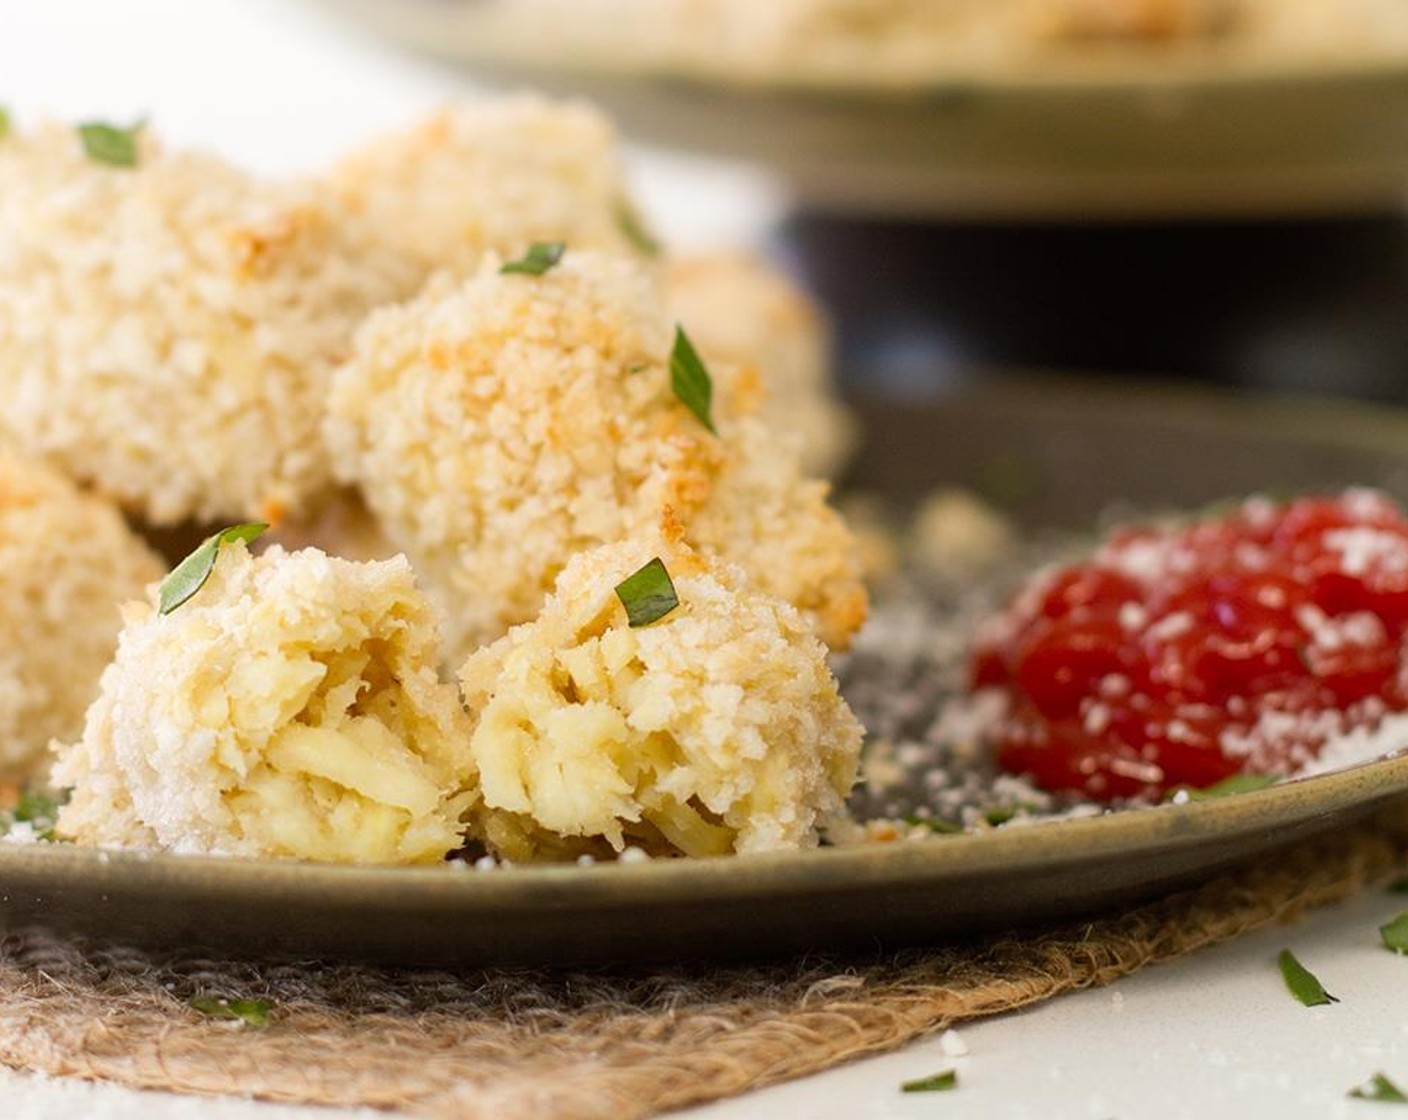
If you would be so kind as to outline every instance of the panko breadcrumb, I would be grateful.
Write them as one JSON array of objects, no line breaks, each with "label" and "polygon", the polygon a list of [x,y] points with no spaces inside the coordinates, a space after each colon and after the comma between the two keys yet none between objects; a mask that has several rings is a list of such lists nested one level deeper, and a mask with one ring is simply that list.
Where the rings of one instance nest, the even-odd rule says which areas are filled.
[{"label": "panko breadcrumb", "polygon": [[632,249],[631,223],[639,221],[629,202],[615,128],[609,119],[583,101],[557,101],[526,93],[445,109],[407,132],[383,137],[346,159],[328,181],[339,202],[358,219],[359,230],[377,249],[395,255],[426,277],[441,269],[463,275],[474,270],[486,252],[495,251],[506,257],[519,256],[533,241],[562,241],[575,248]]},{"label": "panko breadcrumb", "polygon": [[450,648],[460,656],[536,615],[555,578],[572,556],[598,544],[660,533],[739,562],[761,588],[786,599],[812,617],[828,645],[843,646],[865,616],[866,600],[853,537],[827,501],[827,485],[802,475],[794,445],[752,415],[743,380],[720,377],[713,411],[720,435],[712,435],[670,390],[671,324],[653,271],[624,256],[568,251],[561,264],[542,276],[502,275],[493,256],[466,282],[435,284],[415,302],[376,313],[358,334],[354,359],[335,373],[327,438],[343,480],[358,485],[390,539],[408,555],[445,612]]},{"label": "panko breadcrumb", "polygon": [[[817,843],[818,827],[840,812],[857,773],[862,730],[839,693],[823,647],[799,613],[779,599],[750,587],[743,572],[731,564],[665,546],[632,541],[603,546],[573,559],[538,617],[466,660],[460,679],[475,722],[469,749],[483,798],[470,832],[494,853],[517,863],[619,853],[629,844],[652,854],[712,855],[807,847]],[[651,625],[632,628],[614,588],[659,552],[665,559],[680,605]]]},{"label": "panko breadcrumb", "polygon": [[164,566],[128,528],[116,509],[100,498],[80,492],[72,483],[49,468],[0,451],[0,779],[43,778],[48,768],[50,739],[75,737],[82,728],[85,711],[97,694],[100,675],[112,657],[121,623],[118,602],[142,594],[145,585],[162,577]]},{"label": "panko breadcrumb", "polygon": [[474,801],[473,791],[456,784],[464,776],[468,722],[455,690],[436,675],[439,656],[432,616],[404,559],[359,565],[310,550],[290,554],[275,546],[255,559],[241,542],[222,546],[207,584],[176,610],[161,616],[151,603],[129,603],[119,646],[79,741],[61,749],[53,778],[73,792],[59,816],[57,834],[83,844],[202,853],[364,863],[435,863],[459,845],[461,816]]},{"label": "panko breadcrumb", "polygon": [[0,141],[0,399],[0,440],[57,465],[74,478],[92,484],[153,522],[278,517],[324,485],[328,465],[317,433],[328,371],[345,353],[354,326],[368,308],[404,292],[410,278],[395,262],[350,254],[341,219],[313,189],[262,183],[210,155],[168,150],[144,128],[136,167],[114,166],[86,155],[75,128],[52,124]]},{"label": "panko breadcrumb", "polygon": [[762,379],[766,394],[761,414],[777,430],[796,434],[801,440],[803,466],[807,473],[831,478],[839,472],[855,443],[855,423],[831,390],[831,353],[829,328],[819,307],[783,274],[755,255],[732,251],[684,258],[670,263],[667,279],[667,297],[671,312],[688,331],[699,351],[723,372],[736,371]]}]

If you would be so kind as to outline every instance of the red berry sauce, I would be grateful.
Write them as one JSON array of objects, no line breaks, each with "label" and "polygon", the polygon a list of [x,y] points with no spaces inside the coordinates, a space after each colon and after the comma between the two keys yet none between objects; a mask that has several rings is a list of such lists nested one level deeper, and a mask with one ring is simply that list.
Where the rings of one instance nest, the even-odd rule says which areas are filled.
[{"label": "red berry sauce", "polygon": [[1331,739],[1376,726],[1387,713],[1408,709],[1404,637],[1408,624],[1408,517],[1389,499],[1373,491],[1350,491],[1338,497],[1301,499],[1282,505],[1252,498],[1227,517],[1175,528],[1119,531],[1086,562],[1039,575],[978,638],[972,666],[973,686],[1000,688],[1009,695],[1008,711],[994,731],[999,764],[1008,771],[1030,774],[1044,789],[1079,791],[1098,798],[1157,796],[1176,786],[1206,787],[1239,772],[1288,774],[1311,762]]}]

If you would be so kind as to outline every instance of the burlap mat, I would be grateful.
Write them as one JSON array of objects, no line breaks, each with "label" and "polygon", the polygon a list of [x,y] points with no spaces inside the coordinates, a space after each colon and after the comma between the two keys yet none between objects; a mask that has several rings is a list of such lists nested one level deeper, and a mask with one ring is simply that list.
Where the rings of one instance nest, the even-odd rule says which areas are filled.
[{"label": "burlap mat", "polygon": [[[158,959],[129,950],[81,949],[38,933],[8,935],[0,944],[0,1061],[19,1068],[183,1092],[248,1095],[291,1102],[377,1106],[431,1117],[541,1117],[547,1120],[628,1120],[812,1073],[863,1055],[886,1050],[963,1020],[1020,1008],[1071,990],[1096,985],[1340,899],[1408,863],[1408,805],[1365,827],[1338,833],[1188,893],[1106,919],[974,944],[855,960],[815,959],[781,965],[609,974],[498,971],[456,975],[336,966],[263,966],[206,960]],[[259,1030],[205,1018],[187,1006],[192,996],[210,994],[275,1000],[271,1025]]]}]

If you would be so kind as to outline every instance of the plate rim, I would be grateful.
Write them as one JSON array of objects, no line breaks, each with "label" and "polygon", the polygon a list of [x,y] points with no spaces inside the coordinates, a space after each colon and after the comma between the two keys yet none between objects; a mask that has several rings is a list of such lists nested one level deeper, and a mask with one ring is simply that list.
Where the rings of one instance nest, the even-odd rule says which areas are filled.
[{"label": "plate rim", "polygon": [[[319,7],[372,27],[397,41],[453,62],[517,73],[518,80],[532,80],[535,75],[629,82],[647,81],[698,86],[700,90],[868,98],[884,104],[902,98],[943,98],[958,93],[1054,95],[1062,92],[1148,94],[1312,82],[1330,83],[1389,78],[1408,80],[1408,46],[1286,57],[1236,49],[1235,44],[1195,42],[1172,46],[1090,44],[1042,50],[967,67],[940,64],[930,76],[909,69],[896,75],[879,70],[859,75],[846,58],[770,72],[759,67],[729,69],[700,56],[672,57],[657,48],[609,56],[565,36],[549,47],[500,22],[496,6],[401,6],[381,0],[311,0]],[[451,26],[458,47],[447,46]]]},{"label": "plate rim", "polygon": [[65,843],[0,843],[0,880],[17,873],[32,881],[50,875],[55,885],[151,887],[235,895],[245,889],[331,892],[346,902],[450,903],[450,908],[528,902],[551,910],[551,903],[652,905],[719,894],[735,899],[797,895],[890,883],[941,880],[1002,870],[1032,872],[1137,852],[1170,851],[1364,808],[1408,794],[1408,746],[1396,754],[1317,775],[1222,797],[1114,811],[1091,817],[1045,820],[977,832],[810,850],[706,858],[501,867],[482,872],[471,867],[363,865],[90,848]]}]

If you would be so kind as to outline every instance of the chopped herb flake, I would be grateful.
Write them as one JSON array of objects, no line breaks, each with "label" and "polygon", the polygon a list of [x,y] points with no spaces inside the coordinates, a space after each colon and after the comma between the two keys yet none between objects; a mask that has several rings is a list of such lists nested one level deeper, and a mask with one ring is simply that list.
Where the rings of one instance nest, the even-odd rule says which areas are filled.
[{"label": "chopped herb flake", "polygon": [[1195,801],[1207,800],[1264,789],[1278,783],[1281,778],[1276,775],[1254,774],[1235,774],[1211,786],[1198,789],[1182,785],[1173,791],[1173,796],[1181,792],[1186,794],[1188,800]]},{"label": "chopped herb flake", "polygon": [[957,1088],[957,1074],[955,1070],[947,1070],[929,1077],[905,1082],[900,1086],[903,1093],[911,1093],[949,1091]]},{"label": "chopped herb flake", "polygon": [[100,122],[91,122],[80,124],[78,130],[85,153],[95,161],[121,167],[136,167],[138,160],[138,135],[145,126],[145,120],[140,120],[126,128]]},{"label": "chopped herb flake", "polygon": [[939,818],[912,815],[902,818],[903,823],[912,828],[923,828],[935,834],[958,834],[965,831],[961,824]]},{"label": "chopped herb flake", "polygon": [[712,380],[697,352],[682,328],[677,325],[675,338],[670,360],[671,381],[674,394],[700,421],[712,433],[717,434],[711,415],[712,395]]},{"label": "chopped herb flake", "polygon": [[1397,953],[1408,954],[1408,910],[1394,917],[1391,921],[1380,927],[1381,938],[1385,947]]},{"label": "chopped herb flake", "polygon": [[657,557],[616,586],[614,591],[626,609],[630,628],[647,626],[666,616],[680,604],[671,578],[662,560]]},{"label": "chopped herb flake", "polygon": [[10,115],[6,107],[0,105],[0,140],[9,136],[12,130],[12,123]]},{"label": "chopped herb flake", "polygon": [[504,263],[498,271],[502,274],[524,274],[534,276],[541,276],[558,264],[565,253],[565,243],[560,242],[534,242],[522,257]]},{"label": "chopped herb flake", "polygon": [[38,839],[48,841],[55,840],[54,828],[59,810],[68,798],[68,791],[52,792],[34,789],[21,792],[12,808],[0,812],[0,836],[9,833],[16,824],[28,824]]},{"label": "chopped herb flake", "polygon": [[1289,950],[1282,950],[1278,957],[1278,963],[1287,989],[1303,1005],[1309,1007],[1326,1005],[1339,1002],[1338,998],[1328,993],[1315,975],[1305,968]]},{"label": "chopped herb flake", "polygon": [[1037,810],[1033,805],[1019,803],[1018,804],[992,807],[985,811],[983,818],[988,825],[995,827],[1007,824],[1023,812],[1031,813]]},{"label": "chopped herb flake", "polygon": [[1352,1090],[1347,1095],[1351,1098],[1390,1103],[1408,1103],[1408,1096],[1393,1082],[1381,1073],[1376,1073],[1367,1083]]},{"label": "chopped herb flake", "polygon": [[260,1028],[267,1026],[269,1021],[269,1014],[275,1005],[270,1001],[258,999],[230,999],[214,996],[199,996],[190,1000],[190,1006],[197,1011],[214,1018],[230,1020],[238,1020],[251,1027]]},{"label": "chopped herb flake", "polygon": [[264,523],[245,523],[229,527],[209,537],[171,571],[159,587],[159,614],[169,614],[186,602],[200,590],[213,570],[220,548],[224,545],[236,542],[250,542],[258,538],[269,526]]},{"label": "chopped herb flake", "polygon": [[658,257],[661,253],[661,245],[646,229],[633,205],[625,199],[618,199],[615,208],[616,223],[621,232],[637,251],[649,257]]}]

